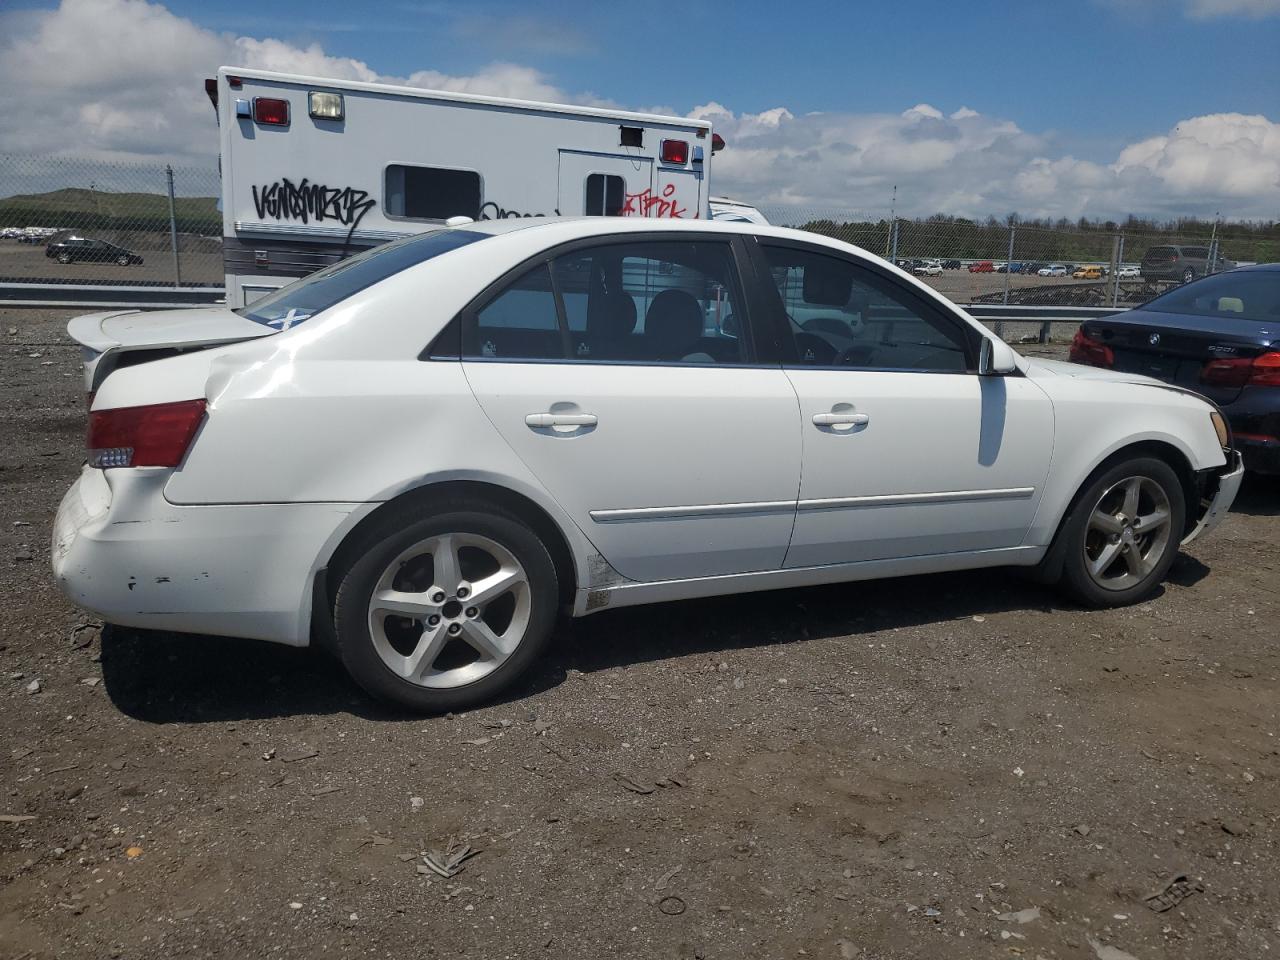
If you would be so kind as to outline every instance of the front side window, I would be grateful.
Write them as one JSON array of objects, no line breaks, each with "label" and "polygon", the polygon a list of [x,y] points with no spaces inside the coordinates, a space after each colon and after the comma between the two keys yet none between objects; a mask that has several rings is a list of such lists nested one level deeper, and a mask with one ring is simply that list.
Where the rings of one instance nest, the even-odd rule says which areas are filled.
[{"label": "front side window", "polygon": [[762,248],[784,309],[798,365],[934,372],[962,372],[970,369],[968,339],[960,326],[870,268],[833,256],[797,248],[764,244]]},{"label": "front side window", "polygon": [[734,314],[742,295],[729,243],[710,241],[634,241],[599,245],[569,252],[530,269],[463,318],[463,357],[476,359],[695,364],[741,364],[749,362],[749,351]]},{"label": "front side window", "polygon": [[412,219],[443,221],[455,216],[467,216],[474,220],[480,219],[482,185],[480,175],[473,171],[398,164],[387,165],[385,176],[384,211],[388,216]]},{"label": "front side window", "polygon": [[284,287],[235,312],[248,319],[279,329],[287,329],[336,304],[362,290],[403,270],[474,242],[486,239],[487,234],[456,229],[431,231],[370,249],[358,255],[334,264]]}]

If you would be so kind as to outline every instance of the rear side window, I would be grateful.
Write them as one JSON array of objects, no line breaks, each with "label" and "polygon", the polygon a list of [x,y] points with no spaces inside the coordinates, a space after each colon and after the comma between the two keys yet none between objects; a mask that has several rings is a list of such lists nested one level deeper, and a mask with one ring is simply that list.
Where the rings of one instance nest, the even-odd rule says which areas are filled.
[{"label": "rear side window", "polygon": [[250,320],[283,330],[302,322],[364,289],[403,270],[459,248],[487,238],[487,234],[455,229],[430,231],[371,249],[305,277],[235,312]]},{"label": "rear side window", "polygon": [[413,219],[443,221],[455,216],[466,216],[478,221],[480,214],[482,186],[480,175],[473,171],[397,164],[387,166],[385,173],[384,211],[387,216]]},{"label": "rear side window", "polygon": [[694,364],[740,364],[749,362],[749,352],[734,315],[742,296],[730,244],[716,241],[638,241],[604,244],[572,251],[530,269],[463,317],[463,356],[469,359]]},{"label": "rear side window", "polygon": [[585,214],[589,216],[620,216],[625,200],[625,180],[619,176],[596,173],[589,175],[586,180]]}]

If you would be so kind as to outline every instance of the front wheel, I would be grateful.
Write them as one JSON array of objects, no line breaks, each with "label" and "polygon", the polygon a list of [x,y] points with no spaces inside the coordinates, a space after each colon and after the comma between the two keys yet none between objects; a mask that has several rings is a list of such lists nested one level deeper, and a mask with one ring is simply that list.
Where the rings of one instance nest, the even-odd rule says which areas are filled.
[{"label": "front wheel", "polygon": [[127,266],[131,264],[130,258],[126,255],[121,255],[116,258],[116,264],[123,266]]},{"label": "front wheel", "polygon": [[459,503],[434,512],[415,511],[390,515],[363,534],[353,548],[351,564],[340,577],[334,608],[335,631],[342,661],[355,680],[372,695],[418,711],[439,712],[468,708],[490,699],[524,672],[547,642],[556,618],[558,590],[555,568],[547,550],[535,533],[514,516],[482,505]]},{"label": "front wheel", "polygon": [[1062,584],[1073,596],[1090,606],[1109,607],[1126,605],[1145,599],[1165,577],[1177,554],[1185,519],[1185,498],[1179,479],[1166,462],[1152,458],[1136,458],[1116,464],[1096,476],[1088,484],[1064,524],[1065,547]]},{"label": "front wheel", "polygon": [[65,253],[61,253],[55,258],[59,264],[70,264],[72,261],[70,254]]}]

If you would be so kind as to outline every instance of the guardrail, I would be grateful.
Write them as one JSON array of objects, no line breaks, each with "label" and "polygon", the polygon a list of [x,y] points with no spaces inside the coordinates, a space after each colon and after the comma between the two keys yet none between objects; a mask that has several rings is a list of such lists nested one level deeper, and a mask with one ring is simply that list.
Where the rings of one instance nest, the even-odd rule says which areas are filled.
[{"label": "guardrail", "polygon": [[1049,343],[1053,323],[1067,323],[1078,324],[1086,320],[1109,316],[1126,311],[1127,307],[1026,306],[1013,304],[969,304],[960,306],[976,319],[992,325],[996,334],[1003,337],[1005,332],[1005,323],[1035,323],[1039,325],[1038,342]]},{"label": "guardrail", "polygon": [[196,287],[184,287],[18,283],[0,283],[0,308],[44,308],[167,309],[208,305],[223,301],[226,295],[222,286]]}]

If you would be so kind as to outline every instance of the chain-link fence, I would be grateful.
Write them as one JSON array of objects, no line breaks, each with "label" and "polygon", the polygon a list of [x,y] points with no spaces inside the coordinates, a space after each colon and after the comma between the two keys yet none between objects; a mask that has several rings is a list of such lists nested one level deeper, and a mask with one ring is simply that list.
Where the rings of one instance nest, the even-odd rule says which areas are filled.
[{"label": "chain-link fence", "polygon": [[0,282],[193,286],[222,285],[221,215],[216,207],[221,188],[215,162],[203,167],[114,163],[80,158],[0,154]]},{"label": "chain-link fence", "polygon": [[991,220],[980,222],[942,216],[922,220],[871,218],[807,210],[761,208],[771,222],[825,234],[865,248],[912,272],[957,303],[1098,307],[1131,306],[1147,301],[1167,287],[1239,264],[1280,260],[1280,225],[1261,225],[1247,232],[1222,230],[1212,223],[1190,222],[1172,230],[1136,230],[1119,226],[1043,225]]},{"label": "chain-link fence", "polygon": [[[1221,228],[1194,220],[1168,230],[1132,225],[975,221],[941,215],[921,220],[761,206],[771,222],[833,236],[865,248],[909,270],[957,303],[1038,306],[1128,306],[1146,301],[1166,287],[1232,264],[1280,260],[1280,224]],[[198,167],[115,163],[81,158],[0,154],[0,282],[46,282],[154,285],[221,285],[223,277],[219,178],[215,161]]]}]

